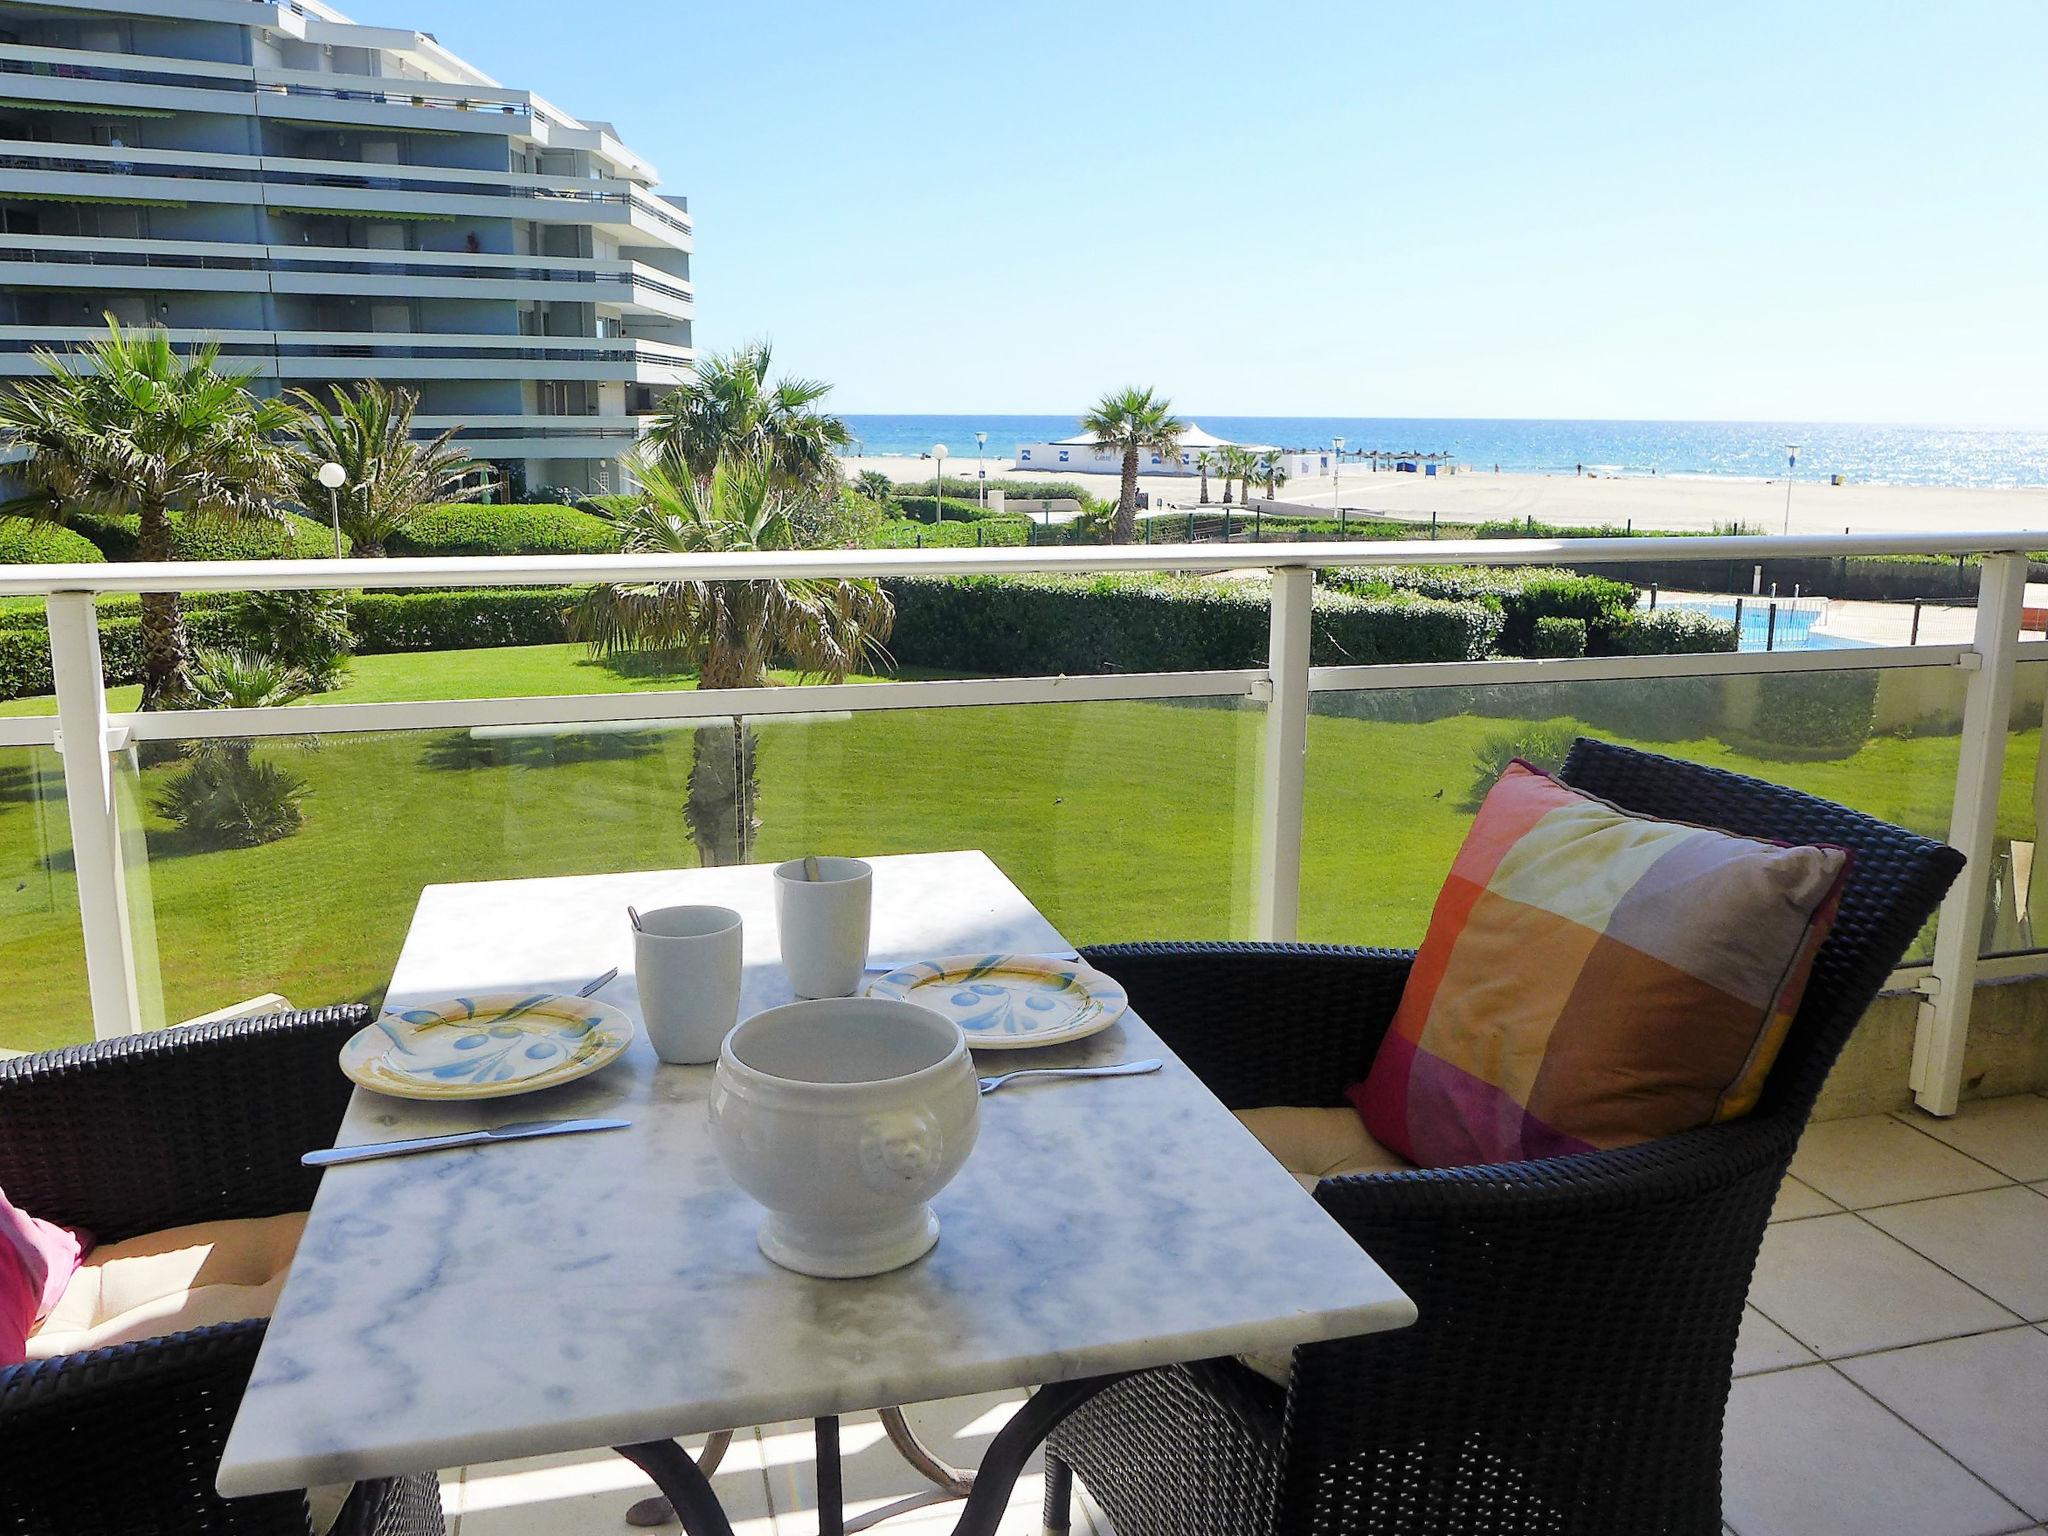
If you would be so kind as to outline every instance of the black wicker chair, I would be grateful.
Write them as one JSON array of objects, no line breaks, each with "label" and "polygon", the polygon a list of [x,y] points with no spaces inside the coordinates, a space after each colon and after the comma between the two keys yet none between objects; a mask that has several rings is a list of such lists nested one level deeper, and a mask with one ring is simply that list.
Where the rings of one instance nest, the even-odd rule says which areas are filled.
[{"label": "black wicker chair", "polygon": [[[369,1017],[366,1008],[347,1007],[137,1035],[0,1062],[0,1184],[15,1203],[45,1218],[86,1226],[103,1242],[205,1220],[273,1215],[309,1207],[320,1175],[298,1165],[304,1151],[331,1144],[350,1091],[334,1060],[341,1043]],[[224,1501],[214,1491],[215,1470],[266,1329],[260,1318],[0,1369],[0,1531],[28,1536],[182,1536],[186,1533],[308,1534],[309,1506],[298,1492]],[[357,1485],[334,1529],[349,1536],[443,1536],[437,1479],[426,1475]]]},{"label": "black wicker chair", "polygon": [[[1574,785],[1638,812],[1784,840],[1834,842],[1855,850],[1852,878],[1776,1068],[1750,1117],[1630,1149],[1518,1164],[1324,1179],[1314,1196],[1417,1301],[1421,1320],[1408,1330],[1297,1350],[1286,1389],[1227,1359],[1140,1374],[1104,1393],[1054,1432],[1049,1448],[1047,1527],[1064,1527],[1070,1473],[1078,1473],[1120,1536],[1552,1533],[1556,1536],[1715,1536],[1720,1530],[1721,1430],[1743,1304],[1773,1199],[1823,1080],[1859,1018],[1962,866],[1958,852],[1831,803],[1721,771],[1581,739],[1561,774]],[[1341,1088],[1365,1075],[1403,989],[1411,952],[1293,945],[1133,944],[1090,949],[1087,958],[1126,984],[1134,1004],[1230,1108],[1342,1105]]]}]

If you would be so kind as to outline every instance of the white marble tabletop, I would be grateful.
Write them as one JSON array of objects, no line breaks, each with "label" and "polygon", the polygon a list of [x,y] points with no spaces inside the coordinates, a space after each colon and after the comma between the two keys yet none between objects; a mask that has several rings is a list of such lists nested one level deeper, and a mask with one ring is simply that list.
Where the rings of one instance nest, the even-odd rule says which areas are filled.
[{"label": "white marble tabletop", "polygon": [[[754,1244],[761,1212],[724,1174],[710,1143],[705,1114],[712,1068],[660,1065],[642,1033],[619,1062],[578,1083],[524,1097],[461,1104],[413,1104],[357,1090],[338,1140],[349,1144],[561,1115],[623,1115],[631,1129],[433,1153],[328,1170],[226,1449],[217,1485],[228,1496],[676,1436],[1081,1377],[1405,1326],[1413,1305],[1133,1013],[1084,1043],[1000,1056],[1000,1067],[1163,1057],[1161,1075],[1016,1087],[984,1100],[979,1142],[963,1172],[934,1202],[943,1234],[930,1256],[891,1274],[849,1282],[806,1278],[770,1265]],[[638,1017],[626,903],[719,902],[746,918],[744,1015],[791,997],[776,958],[769,866],[435,886],[424,890],[388,995],[399,1003],[481,988],[575,987],[616,963],[623,974],[599,996]],[[873,957],[1062,949],[1066,942],[983,853],[959,852],[875,859]]]}]

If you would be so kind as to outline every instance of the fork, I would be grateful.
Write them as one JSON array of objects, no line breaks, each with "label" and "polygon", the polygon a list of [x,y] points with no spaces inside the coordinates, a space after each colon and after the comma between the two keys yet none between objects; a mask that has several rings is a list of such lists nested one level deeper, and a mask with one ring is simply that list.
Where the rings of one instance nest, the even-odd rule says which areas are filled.
[{"label": "fork", "polygon": [[1085,1067],[1022,1069],[1002,1074],[979,1078],[979,1092],[985,1096],[1012,1082],[1025,1078],[1075,1078],[1144,1075],[1160,1071],[1163,1064],[1158,1058],[1105,1066]]}]

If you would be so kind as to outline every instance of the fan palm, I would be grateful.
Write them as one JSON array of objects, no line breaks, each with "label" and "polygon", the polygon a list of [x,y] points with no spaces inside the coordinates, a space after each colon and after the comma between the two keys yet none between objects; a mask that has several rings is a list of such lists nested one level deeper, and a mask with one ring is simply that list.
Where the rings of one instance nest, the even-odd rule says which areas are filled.
[{"label": "fan palm", "polygon": [[1277,499],[1278,491],[1290,477],[1285,468],[1281,452],[1276,449],[1263,454],[1260,461],[1260,473],[1265,485],[1267,500]]},{"label": "fan palm", "polygon": [[894,499],[894,484],[889,475],[877,470],[866,470],[856,478],[855,487],[862,495],[879,504],[886,504]]},{"label": "fan palm", "polygon": [[[341,528],[360,555],[383,555],[390,540],[405,529],[424,508],[443,501],[462,498],[461,482],[480,466],[453,444],[454,428],[426,441],[414,440],[412,423],[419,396],[408,388],[390,389],[375,381],[363,381],[351,391],[335,386],[328,401],[307,390],[292,391],[304,412],[297,434],[301,458],[296,496],[304,507],[325,512],[333,495]],[[317,482],[317,470],[326,462],[339,463],[348,476],[343,489],[333,494]]]},{"label": "fan palm", "polygon": [[1209,475],[1216,462],[1215,456],[1208,450],[1202,450],[1195,456],[1195,463],[1200,475],[1199,503],[1205,505],[1210,503]]},{"label": "fan palm", "polygon": [[838,488],[841,472],[838,450],[853,443],[844,421],[817,408],[833,386],[820,380],[784,377],[770,383],[771,348],[757,341],[698,361],[695,378],[666,395],[655,413],[650,443],[675,479],[685,475],[707,480],[721,460],[736,454],[760,460],[768,466],[774,488],[786,494],[823,494]]},{"label": "fan palm", "polygon": [[1149,451],[1165,458],[1179,458],[1179,437],[1187,425],[1173,415],[1170,400],[1156,396],[1150,388],[1130,387],[1105,396],[1081,418],[1081,428],[1092,436],[1096,445],[1121,452],[1121,490],[1111,531],[1113,543],[1130,543],[1135,526],[1139,454]]},{"label": "fan palm", "polygon": [[[875,582],[843,578],[794,578],[739,581],[677,580],[597,585],[571,612],[571,633],[603,655],[639,650],[676,653],[696,664],[700,688],[719,689],[767,687],[771,661],[784,660],[801,673],[838,683],[869,657],[879,658],[894,619],[893,605]],[[617,517],[627,554],[757,553],[801,547],[804,517],[777,484],[775,472],[758,458],[729,456],[716,461],[708,477],[678,474],[659,451],[645,452],[629,465],[643,485],[641,498]],[[752,731],[742,726],[735,740],[701,729],[694,744],[685,819],[704,865],[748,863],[759,823],[753,818],[754,743]]]},{"label": "fan palm", "polygon": [[[285,401],[254,397],[246,387],[250,374],[221,371],[216,342],[178,354],[161,325],[127,332],[109,315],[109,333],[67,357],[40,348],[35,356],[46,374],[0,396],[0,443],[24,451],[23,475],[37,492],[70,507],[138,518],[138,558],[154,563],[174,560],[172,514],[238,520],[282,515],[277,501],[292,494],[291,454],[277,439],[295,425],[298,413]],[[142,598],[143,710],[175,704],[185,692],[188,651],[181,607],[176,593],[147,593]]]}]

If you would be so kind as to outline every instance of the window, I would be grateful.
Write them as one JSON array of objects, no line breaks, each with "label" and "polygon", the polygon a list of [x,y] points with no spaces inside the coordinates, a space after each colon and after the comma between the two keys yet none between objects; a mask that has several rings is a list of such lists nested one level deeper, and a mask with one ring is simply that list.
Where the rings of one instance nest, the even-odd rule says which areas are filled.
[{"label": "window", "polygon": [[1031,450],[1029,448],[1021,450],[1021,461],[1026,462],[1030,461],[1032,456]]},{"label": "window", "polygon": [[1069,461],[1069,451],[1064,449],[1059,451],[1058,459],[1060,463],[1065,463]]}]

